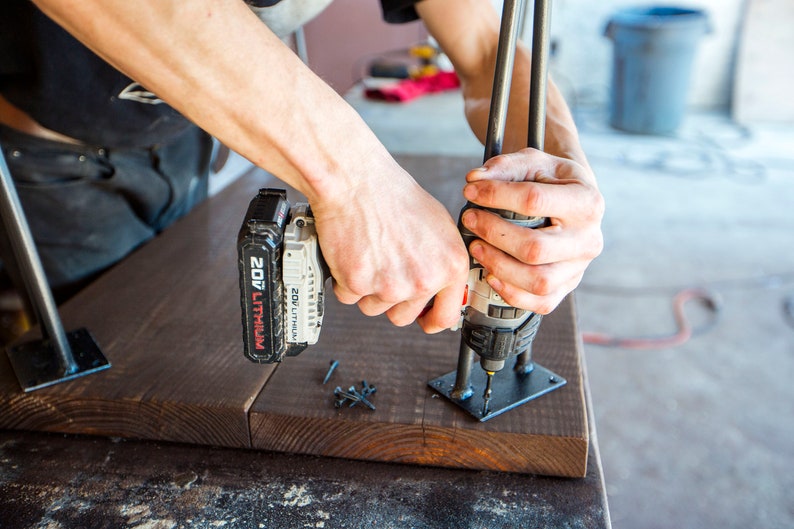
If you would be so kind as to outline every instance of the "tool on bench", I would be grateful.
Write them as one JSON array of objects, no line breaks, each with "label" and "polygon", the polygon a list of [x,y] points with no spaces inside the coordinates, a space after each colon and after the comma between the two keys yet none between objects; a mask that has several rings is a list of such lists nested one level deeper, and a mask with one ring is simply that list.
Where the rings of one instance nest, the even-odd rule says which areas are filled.
[{"label": "tool on bench", "polygon": [[[317,341],[322,323],[324,283],[329,274],[320,254],[310,208],[304,203],[291,208],[284,191],[264,188],[251,202],[238,237],[238,248],[245,355],[255,362],[279,362],[286,356],[294,356]],[[467,298],[462,309],[460,350],[457,370],[430,381],[429,385],[482,422],[565,384],[565,379],[531,361],[531,349],[542,315],[509,306],[485,281],[486,272],[480,264],[471,258]],[[484,160],[501,154],[519,23],[523,12],[521,0],[506,0],[503,11]],[[529,146],[542,150],[544,133],[548,46],[549,0],[535,0],[529,115]],[[521,216],[507,210],[495,212],[514,223],[529,228],[541,227],[547,222],[545,218]],[[474,376],[471,370],[475,353],[479,356],[483,373]],[[506,361],[516,357],[514,374],[503,372]],[[459,224],[464,241],[468,244],[476,237]],[[478,206],[468,203],[460,212]]]},{"label": "tool on bench", "polygon": [[110,364],[88,331],[83,328],[67,333],[64,330],[12,178],[0,147],[0,217],[15,259],[15,263],[3,263],[17,276],[25,291],[20,293],[28,296],[26,307],[41,327],[42,339],[24,343],[7,348],[8,356],[22,389],[28,392],[109,368]]}]

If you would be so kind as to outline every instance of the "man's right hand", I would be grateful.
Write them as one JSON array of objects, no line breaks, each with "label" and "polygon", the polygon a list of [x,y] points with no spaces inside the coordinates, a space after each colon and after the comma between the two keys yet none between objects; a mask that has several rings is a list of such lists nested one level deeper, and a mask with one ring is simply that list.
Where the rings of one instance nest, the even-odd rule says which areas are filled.
[{"label": "man's right hand", "polygon": [[[323,254],[331,269],[335,282],[334,288],[338,299],[345,304],[357,304],[363,313],[370,316],[385,313],[393,324],[404,327],[416,320],[426,333],[435,333],[453,326],[458,322],[468,273],[468,254],[455,223],[445,208],[424,190],[395,163],[392,174],[375,184],[374,179],[366,181],[350,190],[349,199],[345,204],[312,203]],[[434,298],[433,307],[419,317],[429,301]]]}]

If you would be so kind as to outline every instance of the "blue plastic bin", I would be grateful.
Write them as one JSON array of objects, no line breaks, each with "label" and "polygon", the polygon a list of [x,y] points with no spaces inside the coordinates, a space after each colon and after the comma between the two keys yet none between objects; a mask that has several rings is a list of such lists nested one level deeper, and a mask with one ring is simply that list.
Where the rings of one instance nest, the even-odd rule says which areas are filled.
[{"label": "blue plastic bin", "polygon": [[676,7],[639,7],[620,10],[613,15],[605,29],[605,35],[613,41],[614,57],[610,104],[610,124],[618,129],[636,133],[651,134],[669,133],[678,128],[685,112],[693,60],[699,39],[710,31],[707,14],[703,11]]}]

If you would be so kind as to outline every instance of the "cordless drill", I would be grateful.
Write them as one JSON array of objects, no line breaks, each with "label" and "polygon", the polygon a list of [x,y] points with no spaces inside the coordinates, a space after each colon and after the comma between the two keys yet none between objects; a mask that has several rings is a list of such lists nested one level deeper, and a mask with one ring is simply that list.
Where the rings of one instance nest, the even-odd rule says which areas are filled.
[{"label": "cordless drill", "polygon": [[[261,363],[280,362],[286,356],[295,356],[319,340],[324,310],[325,284],[330,274],[319,247],[313,214],[308,204],[300,203],[291,206],[283,189],[261,189],[250,203],[238,235],[238,259],[244,344],[244,353],[250,360]],[[483,369],[493,372],[502,369],[506,358],[529,347],[540,317],[534,313],[510,307],[486,284],[484,269],[472,259],[467,290],[467,299],[462,308],[461,329],[463,338],[480,357]],[[531,218],[514,222],[532,226],[544,219]],[[475,237],[467,229],[460,228],[467,245]]]},{"label": "cordless drill", "polygon": [[[490,286],[485,279],[487,271],[471,256],[467,295],[467,303],[463,310],[461,333],[462,348],[466,347],[480,357],[480,365],[487,375],[487,380],[483,395],[483,406],[482,415],[487,415],[491,394],[491,387],[494,374],[504,368],[506,361],[512,357],[517,357],[516,370],[520,370],[522,374],[529,374],[534,366],[530,359],[531,347],[542,317],[540,314],[510,306]],[[546,218],[521,216],[504,210],[491,210],[513,223],[528,228],[542,227],[546,222]],[[475,239],[474,235],[459,222],[459,228],[467,247]],[[467,398],[468,387],[461,387],[458,393],[458,398]],[[480,207],[468,202],[461,211],[461,217],[467,209]]]}]

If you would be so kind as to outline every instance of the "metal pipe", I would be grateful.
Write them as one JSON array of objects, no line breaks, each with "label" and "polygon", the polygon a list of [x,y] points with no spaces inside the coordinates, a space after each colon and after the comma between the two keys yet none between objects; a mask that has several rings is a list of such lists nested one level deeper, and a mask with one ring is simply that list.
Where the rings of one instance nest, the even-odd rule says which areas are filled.
[{"label": "metal pipe", "polygon": [[299,58],[307,65],[309,64],[308,53],[304,29],[303,27],[299,27],[294,33],[295,47],[295,51]]},{"label": "metal pipe", "polygon": [[[546,112],[548,65],[550,42],[549,36],[551,12],[551,0],[535,0],[533,17],[532,54],[532,67],[530,75],[530,86],[528,132],[528,146],[542,151],[544,147]],[[526,372],[532,368],[531,347],[517,358],[515,370],[521,372]]]},{"label": "metal pipe", "polygon": [[67,376],[79,370],[57,311],[56,305],[50,289],[27,221],[1,148],[0,149],[0,214],[30,301],[45,338],[50,339],[57,353],[59,361]]},{"label": "metal pipe", "polygon": [[459,354],[456,374],[455,383],[449,397],[458,400],[464,400],[468,398],[474,393],[470,382],[472,366],[475,358],[475,353],[465,342],[461,337],[459,349]]},{"label": "metal pipe", "polygon": [[550,42],[549,36],[551,12],[551,0],[534,0],[532,47],[532,66],[530,80],[529,119],[528,128],[528,147],[543,150],[544,144],[546,113],[548,62]]},{"label": "metal pipe", "polygon": [[516,44],[518,39],[518,30],[523,13],[523,0],[505,0],[503,10],[498,45],[489,115],[489,119],[486,139],[484,161],[502,153],[505,132],[507,112],[515,55]]}]

